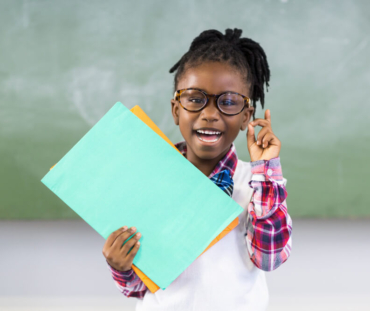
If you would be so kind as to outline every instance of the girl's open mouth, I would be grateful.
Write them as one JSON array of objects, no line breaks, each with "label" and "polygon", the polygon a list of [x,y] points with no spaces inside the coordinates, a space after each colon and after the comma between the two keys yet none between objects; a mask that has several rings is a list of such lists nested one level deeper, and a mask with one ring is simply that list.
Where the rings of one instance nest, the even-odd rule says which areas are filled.
[{"label": "girl's open mouth", "polygon": [[197,130],[195,131],[198,138],[200,140],[204,142],[210,143],[217,142],[220,138],[222,136],[222,132],[218,131],[206,130]]}]

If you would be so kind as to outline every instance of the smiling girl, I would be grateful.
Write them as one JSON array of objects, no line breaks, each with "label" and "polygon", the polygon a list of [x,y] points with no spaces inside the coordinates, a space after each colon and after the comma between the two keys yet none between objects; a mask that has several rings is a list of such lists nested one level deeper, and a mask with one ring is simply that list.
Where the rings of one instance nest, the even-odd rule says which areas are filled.
[{"label": "smiling girl", "polygon": [[[265,110],[265,119],[256,119],[250,123],[251,117],[255,115],[256,103],[260,101],[263,109],[264,103],[264,85],[268,85],[270,74],[266,56],[260,45],[249,38],[240,38],[242,31],[238,29],[227,29],[225,35],[216,30],[206,30],[194,39],[188,52],[171,68],[170,72],[176,72],[174,79],[174,96],[171,102],[171,110],[175,124],[178,125],[184,140],[175,145],[189,161],[244,208],[244,212],[240,214],[238,226],[198,258],[166,289],[151,293],[131,268],[133,260],[140,246],[140,232],[124,243],[135,231],[136,227],[124,227],[112,233],[104,245],[103,252],[117,286],[125,296],[139,298],[136,310],[223,310],[266,310],[268,302],[268,292],[264,271],[274,270],[287,260],[291,252],[292,221],[287,211],[286,199],[287,193],[285,188],[286,180],[282,175],[279,155],[281,147],[281,142],[272,131],[270,110]],[[237,157],[234,142],[239,132],[247,129],[247,147],[251,158],[251,162],[244,162]],[[257,126],[263,127],[255,138],[254,128]]]}]

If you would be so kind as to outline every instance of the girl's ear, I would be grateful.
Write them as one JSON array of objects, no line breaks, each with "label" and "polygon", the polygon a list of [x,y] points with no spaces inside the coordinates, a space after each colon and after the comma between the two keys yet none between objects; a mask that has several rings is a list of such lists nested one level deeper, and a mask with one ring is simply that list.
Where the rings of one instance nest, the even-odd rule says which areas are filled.
[{"label": "girl's ear", "polygon": [[179,125],[179,104],[176,100],[172,99],[171,102],[171,109],[174,121],[176,125]]},{"label": "girl's ear", "polygon": [[244,131],[247,127],[251,117],[253,115],[254,107],[251,107],[246,109],[241,113],[243,114],[242,119],[242,123],[240,129],[240,130]]}]

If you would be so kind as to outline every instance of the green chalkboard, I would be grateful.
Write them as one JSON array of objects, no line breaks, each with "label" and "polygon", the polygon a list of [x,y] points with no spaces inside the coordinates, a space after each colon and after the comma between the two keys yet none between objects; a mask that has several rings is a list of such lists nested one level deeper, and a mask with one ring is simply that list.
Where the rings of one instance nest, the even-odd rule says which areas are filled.
[{"label": "green chalkboard", "polygon": [[[0,0],[0,219],[47,219],[78,218],[75,214],[40,182],[45,173],[119,100],[129,108],[139,104],[173,142],[182,140],[179,130],[174,124],[170,112],[170,100],[172,96],[173,76],[167,72],[188,49],[193,38],[206,29],[242,28],[244,35],[260,43],[266,51],[271,69],[271,83],[266,98],[266,108],[271,108],[273,129],[282,142],[281,158],[288,191],[288,207],[293,217],[362,217],[370,215],[367,177],[370,173],[369,157],[370,147],[369,121],[370,117],[369,91],[370,79],[370,1],[357,1],[271,1],[173,1],[30,1]],[[236,141],[238,156],[245,161],[249,160],[244,131]],[[263,111],[259,109],[256,117],[263,117]]]}]

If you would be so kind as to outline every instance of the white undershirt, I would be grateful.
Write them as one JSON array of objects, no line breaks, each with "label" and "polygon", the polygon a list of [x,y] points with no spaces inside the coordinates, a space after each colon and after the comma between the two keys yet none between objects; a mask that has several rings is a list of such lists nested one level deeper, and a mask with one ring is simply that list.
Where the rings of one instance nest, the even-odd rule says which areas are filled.
[{"label": "white undershirt", "polygon": [[261,311],[266,310],[268,303],[268,291],[264,272],[256,267],[249,258],[246,241],[244,236],[247,212],[247,206],[250,201],[253,191],[248,184],[252,176],[250,163],[238,160],[234,176],[234,188],[232,198],[245,210],[239,216],[239,225],[198,258],[177,278],[164,290],[160,289],[154,294],[148,290],[144,296],[143,300],[138,300],[135,311],[208,311]]}]

